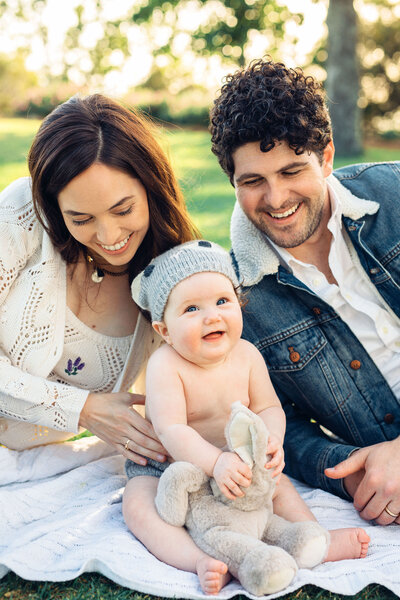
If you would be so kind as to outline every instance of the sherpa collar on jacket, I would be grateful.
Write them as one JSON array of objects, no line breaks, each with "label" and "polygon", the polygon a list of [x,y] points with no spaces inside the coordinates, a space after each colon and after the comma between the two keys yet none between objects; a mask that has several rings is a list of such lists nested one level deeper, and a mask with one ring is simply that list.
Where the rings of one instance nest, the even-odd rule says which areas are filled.
[{"label": "sherpa collar on jacket", "polygon": [[[236,201],[231,220],[231,236],[232,248],[239,267],[241,283],[245,287],[257,284],[266,275],[270,275],[277,272],[280,264],[278,256],[266,241],[265,236],[247,217]],[[356,220],[361,218],[366,214],[375,214],[379,208],[379,203],[359,198],[352,194],[333,174],[327,177],[328,188],[332,188],[336,194],[341,205],[343,216]]]}]

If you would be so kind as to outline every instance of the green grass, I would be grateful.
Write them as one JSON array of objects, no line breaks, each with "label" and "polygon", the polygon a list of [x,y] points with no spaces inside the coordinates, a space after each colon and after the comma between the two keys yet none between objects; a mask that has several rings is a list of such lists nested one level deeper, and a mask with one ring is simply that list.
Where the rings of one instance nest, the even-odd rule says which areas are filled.
[{"label": "green grass", "polygon": [[[40,582],[28,582],[11,573],[0,581],[0,598],[6,600],[163,600],[158,597],[140,593],[124,588],[97,574],[85,574],[71,581],[62,583]],[[394,600],[397,596],[382,586],[372,585],[367,587],[358,594],[353,596],[342,596],[308,585],[293,593],[282,596],[282,600]],[[236,596],[237,600],[247,600],[246,596]]]},{"label": "green grass", "polygon": [[0,191],[16,178],[23,176],[28,175],[28,169],[26,163],[27,154],[33,137],[39,126],[40,122],[36,120],[18,119],[0,119]]},{"label": "green grass", "polygon": [[[182,185],[191,215],[205,238],[211,239],[229,248],[229,221],[234,202],[234,192],[227,178],[222,172],[210,149],[209,134],[205,131],[189,131],[175,128],[163,132],[164,143]],[[70,582],[53,583],[47,582],[27,582],[10,572],[0,582],[0,597],[9,600],[109,600],[118,598],[118,600],[157,600],[149,595],[137,593],[122,587],[97,574],[85,574]],[[0,190],[18,177],[27,175],[26,158],[32,138],[39,126],[39,120],[3,119],[0,123]],[[371,585],[355,596],[346,596],[336,595],[312,586],[306,586],[291,595],[282,596],[283,599],[310,600],[391,600],[397,597],[381,586]],[[335,161],[336,167],[355,162],[366,162],[396,160],[400,157],[400,150],[368,147],[364,155]]]}]

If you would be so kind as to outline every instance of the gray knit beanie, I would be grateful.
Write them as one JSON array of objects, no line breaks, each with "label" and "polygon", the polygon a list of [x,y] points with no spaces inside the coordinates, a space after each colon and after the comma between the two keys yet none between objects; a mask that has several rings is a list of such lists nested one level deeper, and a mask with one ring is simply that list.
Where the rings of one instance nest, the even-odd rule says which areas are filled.
[{"label": "gray knit beanie", "polygon": [[223,274],[230,279],[234,287],[238,287],[238,281],[232,265],[230,255],[221,247],[213,242],[202,240],[194,240],[172,248],[151,261],[140,276],[140,287],[138,298],[134,298],[141,308],[150,312],[152,321],[161,321],[171,291],[178,283],[192,275],[203,272],[214,272]]}]

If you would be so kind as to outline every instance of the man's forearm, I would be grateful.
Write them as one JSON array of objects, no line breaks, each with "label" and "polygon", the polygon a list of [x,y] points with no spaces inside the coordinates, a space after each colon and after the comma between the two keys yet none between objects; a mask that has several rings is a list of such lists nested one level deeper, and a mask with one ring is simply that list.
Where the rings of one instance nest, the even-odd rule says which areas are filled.
[{"label": "man's forearm", "polygon": [[300,418],[298,420],[288,419],[284,447],[286,464],[284,472],[293,477],[307,483],[313,487],[318,487],[348,500],[351,499],[351,493],[346,488],[343,480],[334,480],[327,477],[324,472],[327,467],[331,467],[347,458],[357,447],[337,442],[324,435],[317,424]]}]

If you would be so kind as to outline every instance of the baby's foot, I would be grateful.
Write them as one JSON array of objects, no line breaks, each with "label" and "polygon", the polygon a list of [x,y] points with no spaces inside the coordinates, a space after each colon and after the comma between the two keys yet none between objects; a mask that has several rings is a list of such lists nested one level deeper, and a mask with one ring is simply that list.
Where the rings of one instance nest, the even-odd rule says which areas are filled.
[{"label": "baby's foot", "polygon": [[364,529],[360,528],[346,528],[342,529],[332,530],[328,533],[330,533],[331,540],[327,555],[323,562],[336,561],[346,559],[353,559],[364,558],[367,554],[370,538]]},{"label": "baby's foot", "polygon": [[231,577],[226,564],[211,557],[205,556],[197,561],[196,569],[202,589],[207,594],[218,594],[222,587],[228,583]]}]

